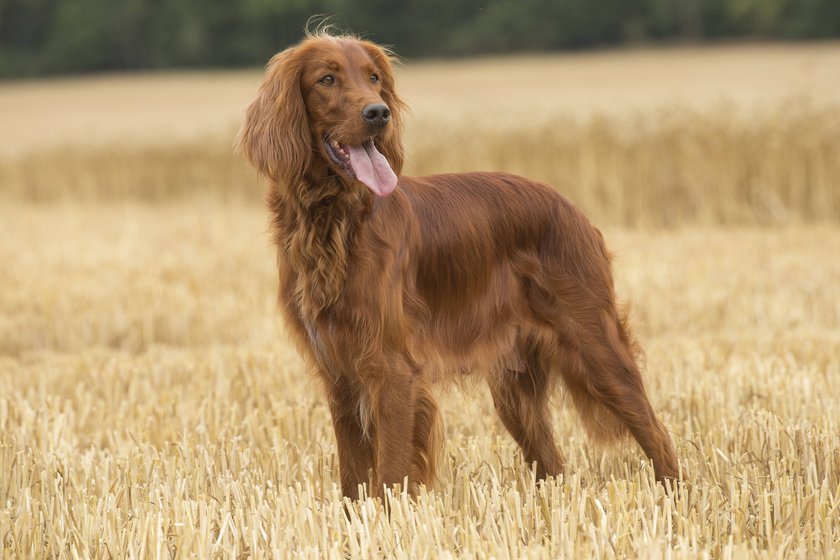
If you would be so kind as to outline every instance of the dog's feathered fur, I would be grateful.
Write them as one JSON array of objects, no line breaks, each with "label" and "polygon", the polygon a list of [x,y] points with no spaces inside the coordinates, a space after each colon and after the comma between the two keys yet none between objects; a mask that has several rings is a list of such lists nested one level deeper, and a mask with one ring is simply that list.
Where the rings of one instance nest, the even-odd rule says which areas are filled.
[{"label": "dog's feathered fur", "polygon": [[[284,317],[300,350],[325,383],[338,446],[342,491],[356,497],[360,484],[368,482],[374,495],[407,477],[412,487],[432,483],[441,435],[438,410],[431,388],[433,382],[477,371],[485,374],[500,418],[540,476],[560,474],[564,461],[553,440],[548,401],[556,380],[562,379],[591,434],[608,441],[629,431],[651,459],[658,479],[677,477],[677,462],[670,438],[650,407],[636,361],[636,347],[625,319],[616,304],[609,256],[599,231],[570,202],[546,186],[506,173],[465,173],[400,178],[396,190],[387,198],[376,195],[330,155],[328,146],[355,146],[371,140],[398,177],[403,165],[402,126],[405,106],[396,93],[390,56],[377,45],[351,37],[319,33],[272,57],[256,100],[249,106],[237,146],[270,182],[268,197],[278,247],[279,297]],[[372,102],[388,106],[391,121],[373,127],[361,114]]]}]

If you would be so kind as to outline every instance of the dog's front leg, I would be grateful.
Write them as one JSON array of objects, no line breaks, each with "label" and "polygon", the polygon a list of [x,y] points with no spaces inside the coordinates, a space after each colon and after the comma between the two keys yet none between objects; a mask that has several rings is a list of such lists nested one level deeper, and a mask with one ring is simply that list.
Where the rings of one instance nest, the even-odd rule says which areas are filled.
[{"label": "dog's front leg", "polygon": [[[374,426],[376,445],[376,469],[375,486],[372,490],[373,495],[381,495],[386,487],[402,483],[410,475],[414,459],[413,433],[414,429],[416,398],[416,382],[410,368],[404,364],[400,364],[385,371],[371,392],[371,410]],[[413,493],[415,481],[409,480],[408,489]]]},{"label": "dog's front leg", "polygon": [[346,377],[338,376],[329,388],[329,404],[337,443],[342,493],[352,499],[359,499],[360,485],[371,483],[370,470],[374,468],[374,454],[373,435],[362,417],[359,394]]}]

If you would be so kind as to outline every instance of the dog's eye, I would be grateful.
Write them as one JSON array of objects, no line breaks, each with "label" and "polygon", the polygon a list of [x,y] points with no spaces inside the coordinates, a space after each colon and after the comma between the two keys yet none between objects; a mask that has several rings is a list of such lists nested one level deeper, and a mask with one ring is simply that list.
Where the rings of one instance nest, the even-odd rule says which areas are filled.
[{"label": "dog's eye", "polygon": [[379,82],[379,77],[377,74],[373,73],[370,77],[370,81],[375,84]]},{"label": "dog's eye", "polygon": [[332,85],[335,81],[334,76],[330,75],[325,76],[319,80],[319,83],[322,83],[326,85]]}]

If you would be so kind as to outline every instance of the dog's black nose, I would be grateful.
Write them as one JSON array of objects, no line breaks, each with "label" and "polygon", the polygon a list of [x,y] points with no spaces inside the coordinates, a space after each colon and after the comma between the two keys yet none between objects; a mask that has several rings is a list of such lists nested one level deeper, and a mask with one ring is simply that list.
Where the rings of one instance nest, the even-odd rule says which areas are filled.
[{"label": "dog's black nose", "polygon": [[380,127],[385,125],[389,122],[391,114],[390,110],[385,104],[379,103],[369,104],[365,106],[362,112],[364,120],[371,125]]}]

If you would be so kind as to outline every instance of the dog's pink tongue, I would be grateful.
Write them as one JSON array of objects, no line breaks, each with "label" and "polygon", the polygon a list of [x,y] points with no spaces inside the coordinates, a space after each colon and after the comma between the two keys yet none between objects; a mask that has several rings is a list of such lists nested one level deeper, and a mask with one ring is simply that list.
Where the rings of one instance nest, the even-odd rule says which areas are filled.
[{"label": "dog's pink tongue", "polygon": [[388,196],[397,186],[397,177],[387,160],[376,148],[373,142],[367,142],[362,146],[347,146],[349,152],[351,166],[357,178],[379,196]]}]

